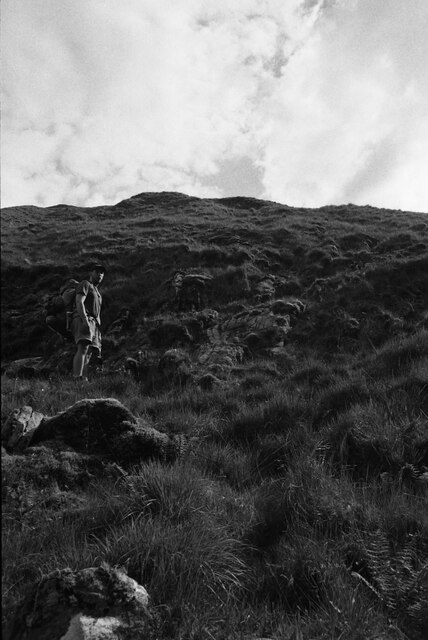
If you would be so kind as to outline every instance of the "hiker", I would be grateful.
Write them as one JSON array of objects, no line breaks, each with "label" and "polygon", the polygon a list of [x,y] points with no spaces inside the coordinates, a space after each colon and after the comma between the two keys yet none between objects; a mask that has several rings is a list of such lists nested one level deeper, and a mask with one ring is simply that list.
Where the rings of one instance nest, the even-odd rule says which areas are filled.
[{"label": "hiker", "polygon": [[102,297],[98,287],[102,281],[106,271],[104,266],[100,264],[94,264],[91,269],[89,279],[81,281],[76,290],[76,304],[71,325],[71,330],[77,345],[77,350],[73,360],[73,378],[87,380],[87,367],[93,352],[96,352],[99,360],[101,360],[101,331],[100,316],[102,301]]}]

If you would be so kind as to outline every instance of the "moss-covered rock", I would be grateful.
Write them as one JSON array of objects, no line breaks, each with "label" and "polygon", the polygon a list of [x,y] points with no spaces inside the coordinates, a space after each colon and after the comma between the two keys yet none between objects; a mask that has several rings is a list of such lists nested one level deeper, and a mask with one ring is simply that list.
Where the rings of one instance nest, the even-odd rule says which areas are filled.
[{"label": "moss-covered rock", "polygon": [[71,448],[83,454],[104,457],[119,464],[127,464],[149,459],[172,460],[177,456],[175,439],[152,427],[148,422],[138,419],[116,399],[110,398],[83,399],[57,415],[42,420],[37,428],[33,430],[26,444],[33,446],[42,444],[58,450]]},{"label": "moss-covered rock", "polygon": [[[75,572],[68,568],[50,573],[42,578],[20,604],[15,617],[11,622],[5,634],[6,640],[59,640],[63,638],[84,637],[69,635],[70,627],[78,630],[76,616],[87,615],[93,620],[104,619],[108,616],[117,619],[116,630],[120,628],[125,631],[132,619],[140,620],[140,631],[149,624],[150,615],[148,611],[149,597],[145,588],[123,572],[104,564],[100,567],[92,567]],[[120,636],[113,635],[87,636],[89,637],[114,638]]]}]

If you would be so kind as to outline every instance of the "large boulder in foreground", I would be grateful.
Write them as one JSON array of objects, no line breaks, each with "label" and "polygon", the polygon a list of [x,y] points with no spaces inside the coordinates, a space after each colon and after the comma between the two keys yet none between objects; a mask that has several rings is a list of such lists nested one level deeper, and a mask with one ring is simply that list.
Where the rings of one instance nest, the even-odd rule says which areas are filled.
[{"label": "large boulder in foreground", "polygon": [[[33,447],[42,443],[61,450],[70,448],[81,453],[106,457],[119,464],[133,463],[147,459],[174,460],[182,446],[181,439],[158,431],[146,422],[137,418],[123,405],[114,398],[82,399],[56,416],[43,418],[37,428],[31,430],[31,438],[17,439],[17,448],[9,447],[10,450],[24,451],[27,446]],[[26,415],[33,415],[32,407],[26,407]],[[8,443],[15,435],[8,433]]]},{"label": "large boulder in foreground", "polygon": [[130,640],[137,637],[144,638],[150,626],[151,617],[148,609],[149,597],[146,589],[121,571],[105,564],[100,567],[88,568],[75,572],[68,568],[54,571],[43,577],[18,607],[14,618],[8,626],[5,635],[6,640],[119,640]]}]

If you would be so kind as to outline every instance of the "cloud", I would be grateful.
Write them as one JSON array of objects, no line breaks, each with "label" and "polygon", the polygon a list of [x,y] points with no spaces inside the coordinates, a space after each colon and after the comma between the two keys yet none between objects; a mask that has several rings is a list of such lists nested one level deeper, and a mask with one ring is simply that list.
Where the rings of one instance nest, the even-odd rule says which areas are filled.
[{"label": "cloud", "polygon": [[412,2],[412,8],[396,0],[381,3],[360,0],[337,3],[326,10],[305,44],[291,59],[268,105],[270,126],[264,145],[265,193],[275,193],[276,199],[298,205],[317,206],[322,204],[352,201],[357,203],[428,211],[428,185],[421,168],[428,166],[428,137],[426,133],[426,116],[428,104],[428,86],[425,78],[428,49],[425,29],[428,6],[421,1]]},{"label": "cloud", "polygon": [[[3,0],[2,15],[4,73],[2,181],[2,205],[33,203],[45,206],[61,202],[86,205],[113,203],[142,191],[176,190],[202,197],[229,195],[255,195],[291,204],[315,206],[347,199],[419,209],[427,198],[418,166],[428,159],[427,149],[418,136],[424,117],[427,95],[424,77],[427,49],[422,18],[426,14],[425,0],[412,0],[413,12],[396,0],[376,4],[368,0],[236,0],[214,3],[208,0],[122,0]],[[399,192],[395,185],[405,175],[408,187]]]}]

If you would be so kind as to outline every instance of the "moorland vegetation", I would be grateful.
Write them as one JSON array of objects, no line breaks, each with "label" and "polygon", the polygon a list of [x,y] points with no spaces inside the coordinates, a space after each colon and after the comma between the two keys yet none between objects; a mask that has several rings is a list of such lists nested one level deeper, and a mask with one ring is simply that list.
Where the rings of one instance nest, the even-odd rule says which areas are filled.
[{"label": "moorland vegetation", "polygon": [[[3,447],[3,623],[6,630],[17,620],[24,597],[42,577],[57,569],[118,566],[149,591],[153,619],[141,638],[227,638],[394,639],[422,640],[428,633],[428,219],[426,214],[347,205],[304,210],[253,198],[200,199],[176,193],[143,193],[112,206],[83,208],[61,205],[46,208],[18,207],[2,210],[2,425],[16,408],[27,405],[46,416],[54,416],[83,399],[114,398],[148,428],[181,443],[172,456],[110,457],[100,450],[53,446],[48,439],[19,450]],[[104,367],[84,388],[73,383],[69,373],[73,349],[45,327],[43,308],[46,298],[68,278],[82,279],[94,259],[108,266],[103,285]],[[175,271],[207,277],[202,301],[177,311],[172,284]]]}]

